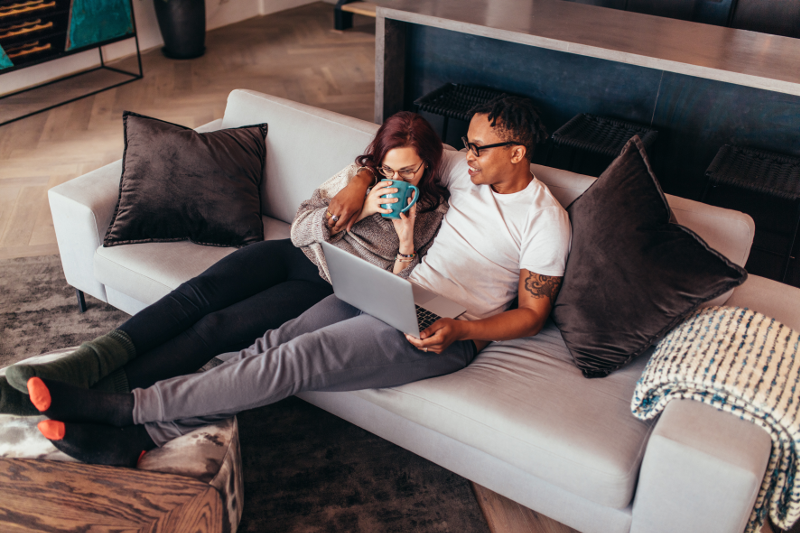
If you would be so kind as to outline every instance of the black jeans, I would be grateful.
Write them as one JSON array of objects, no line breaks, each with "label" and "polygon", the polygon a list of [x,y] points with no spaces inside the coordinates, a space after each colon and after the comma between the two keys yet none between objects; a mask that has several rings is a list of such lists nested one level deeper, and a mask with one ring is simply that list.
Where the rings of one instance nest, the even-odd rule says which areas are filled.
[{"label": "black jeans", "polygon": [[317,267],[289,239],[264,241],[244,247],[227,256],[198,276],[182,284],[169,294],[132,317],[118,328],[131,336],[138,356],[124,367],[130,388],[147,387],[160,380],[193,372],[218,354],[240,350],[249,346],[267,330],[278,328],[285,322],[296,317],[332,293],[332,287],[320,277]]}]

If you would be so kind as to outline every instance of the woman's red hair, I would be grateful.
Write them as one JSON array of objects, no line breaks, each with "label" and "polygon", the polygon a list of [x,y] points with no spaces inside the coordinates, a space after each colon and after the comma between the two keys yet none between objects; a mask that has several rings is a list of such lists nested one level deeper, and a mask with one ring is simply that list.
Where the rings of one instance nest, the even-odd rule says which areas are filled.
[{"label": "woman's red hair", "polygon": [[367,148],[366,153],[356,158],[356,164],[369,167],[379,179],[383,178],[378,169],[387,153],[394,148],[413,147],[424,162],[426,170],[418,185],[420,196],[417,206],[420,212],[432,210],[448,198],[448,191],[439,185],[443,150],[442,143],[428,121],[419,114],[407,111],[401,111],[386,119],[379,129],[374,139]]}]

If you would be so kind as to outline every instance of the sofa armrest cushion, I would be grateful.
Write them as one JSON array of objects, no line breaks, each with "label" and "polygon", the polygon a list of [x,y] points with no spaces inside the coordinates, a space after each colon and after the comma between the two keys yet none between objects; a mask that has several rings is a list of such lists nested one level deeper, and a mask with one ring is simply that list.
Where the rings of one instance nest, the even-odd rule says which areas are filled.
[{"label": "sofa armrest cushion", "polygon": [[741,532],[747,523],[760,488],[770,455],[772,440],[767,432],[751,423],[707,405],[690,400],[676,400],[669,403],[660,417],[649,440],[641,468],[633,508],[631,533],[664,533],[678,531]]},{"label": "sofa armrest cushion", "polygon": [[104,286],[95,279],[93,272],[93,259],[95,250],[100,246],[114,212],[118,196],[121,171],[121,159],[94,171],[78,177],[50,189],[48,195],[52,216],[62,264],[67,282],[74,287],[94,296],[103,301],[107,301]]},{"label": "sofa armrest cushion", "polygon": [[796,330],[800,330],[800,289],[786,284],[751,274],[743,284],[735,289],[726,305],[734,307],[741,307],[756,311],[775,319],[787,326]]}]

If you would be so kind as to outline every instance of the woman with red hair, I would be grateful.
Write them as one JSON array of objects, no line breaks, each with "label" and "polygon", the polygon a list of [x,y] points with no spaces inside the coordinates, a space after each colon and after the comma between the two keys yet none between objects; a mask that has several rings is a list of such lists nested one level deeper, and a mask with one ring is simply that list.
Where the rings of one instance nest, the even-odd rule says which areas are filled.
[{"label": "woman with red hair", "polygon": [[[232,416],[241,411],[265,405],[305,391],[342,391],[389,387],[450,373],[465,367],[477,356],[477,345],[471,340],[456,340],[436,353],[414,347],[403,333],[330,294],[297,317],[266,333],[251,345],[223,363],[205,372],[181,375],[121,394],[76,387],[47,377],[31,377],[26,385],[35,408],[50,419],[39,422],[39,430],[59,449],[78,460],[91,463],[134,467],[143,453],[202,426]],[[388,119],[362,157],[320,187],[300,208],[292,229],[292,240],[302,248],[303,260],[319,268],[318,277],[325,277],[327,269],[322,255],[314,251],[320,241],[325,240],[405,277],[431,243],[446,210],[445,195],[436,184],[442,156],[442,146],[425,120],[412,113],[401,113]],[[351,229],[336,232],[340,215],[330,198],[362,172],[403,180],[420,187],[420,200],[398,219],[383,218],[385,200],[380,197],[393,189],[384,180],[374,185],[359,213],[352,213]]]},{"label": "woman with red hair", "polygon": [[[194,372],[216,355],[244,349],[267,330],[276,329],[333,293],[319,242],[327,241],[372,263],[406,277],[432,243],[447,207],[447,191],[438,185],[443,146],[427,120],[412,112],[401,112],[386,120],[363,155],[321,186],[300,206],[291,230],[292,239],[263,241],[241,248],[137,314],[111,332],[81,346],[76,352],[60,360],[38,365],[16,365],[7,369],[6,378],[0,377],[0,414],[39,415],[27,396],[27,381],[35,376],[81,387],[126,393],[166,379]],[[420,200],[398,220],[380,216],[391,211],[381,206],[398,200],[379,197],[398,190],[378,177],[407,181],[419,188]],[[360,213],[346,213],[337,195],[351,180],[367,180],[374,185]]]}]

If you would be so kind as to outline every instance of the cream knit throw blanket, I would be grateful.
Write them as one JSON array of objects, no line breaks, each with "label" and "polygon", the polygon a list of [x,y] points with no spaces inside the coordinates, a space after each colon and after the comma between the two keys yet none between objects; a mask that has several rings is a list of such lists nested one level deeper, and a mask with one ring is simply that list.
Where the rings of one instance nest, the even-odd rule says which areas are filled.
[{"label": "cream knit throw blanket", "polygon": [[710,307],[695,314],[667,335],[659,344],[636,386],[632,403],[633,414],[644,421],[659,414],[671,399],[688,398],[708,404],[752,422],[766,430],[773,440],[771,457],[746,532],[756,532],[762,525],[767,512],[777,527],[788,530],[800,515],[800,478],[797,473],[800,462],[800,421],[797,416],[800,405],[800,351],[800,333],[764,315],[747,309],[728,307]]}]

